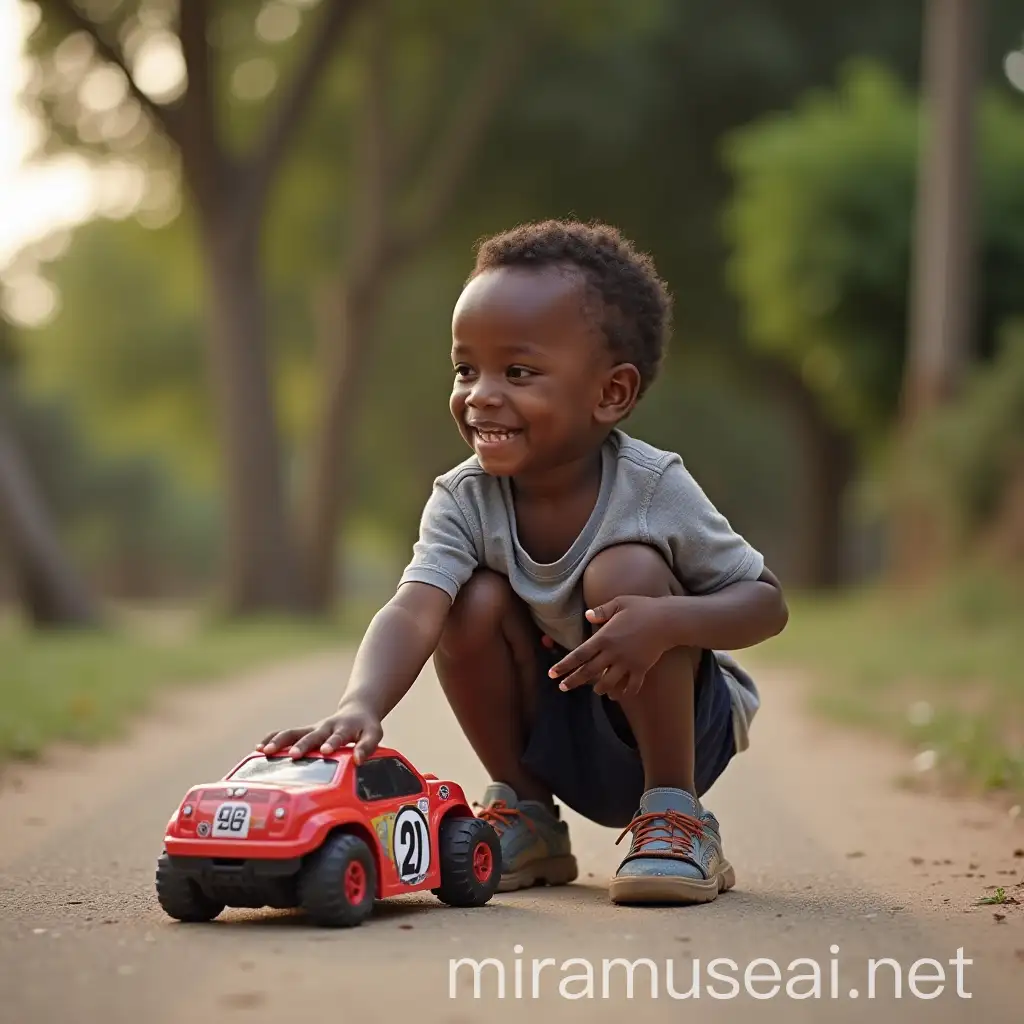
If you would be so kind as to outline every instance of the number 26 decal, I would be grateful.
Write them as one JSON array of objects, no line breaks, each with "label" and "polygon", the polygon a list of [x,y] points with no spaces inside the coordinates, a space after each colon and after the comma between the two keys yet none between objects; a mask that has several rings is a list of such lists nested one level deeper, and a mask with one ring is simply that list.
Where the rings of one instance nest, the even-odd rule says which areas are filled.
[{"label": "number 26 decal", "polygon": [[395,866],[401,880],[408,884],[419,884],[430,870],[431,855],[430,832],[427,819],[417,807],[410,805],[400,809],[395,817],[393,836]]}]

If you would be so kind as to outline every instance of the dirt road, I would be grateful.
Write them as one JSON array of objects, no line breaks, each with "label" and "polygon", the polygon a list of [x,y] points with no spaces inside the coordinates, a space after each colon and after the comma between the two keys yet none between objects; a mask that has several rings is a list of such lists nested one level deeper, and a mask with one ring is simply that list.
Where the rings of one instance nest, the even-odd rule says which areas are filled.
[{"label": "dirt road", "polygon": [[[801,715],[793,682],[765,677],[766,706],[755,723],[752,749],[741,756],[706,801],[722,821],[727,853],[737,870],[738,888],[704,908],[620,909],[608,903],[605,884],[623,851],[612,833],[570,817],[582,878],[571,887],[503,895],[481,910],[453,911],[426,894],[384,904],[362,928],[337,933],[313,929],[294,913],[229,911],[211,925],[183,926],[166,919],[155,902],[152,877],[164,825],[187,785],[220,776],[268,727],[318,716],[335,702],[349,662],[325,656],[209,690],[180,691],[121,746],[88,753],[60,751],[44,767],[19,767],[0,774],[0,1023],[5,1024],[264,1022],[309,1018],[374,1022],[458,1022],[530,1016],[536,1021],[679,1020],[684,1013],[714,1013],[718,1021],[1021,1021],[1024,990],[1024,857],[1024,825],[994,807],[914,794],[894,784],[907,759],[886,746],[822,728]],[[485,781],[427,672],[388,725],[386,742],[406,752],[422,770],[461,779],[475,798]],[[451,962],[466,957],[497,960],[483,970],[477,1000],[471,965],[458,968],[453,999],[450,987]],[[1001,885],[1022,903],[975,907],[987,885]],[[935,965],[912,968],[922,957],[938,960],[945,982],[940,993]],[[869,958],[893,960],[876,968],[872,999]],[[674,998],[689,991],[696,975],[697,999]],[[505,973],[505,999],[498,992],[499,970]],[[901,974],[901,998],[894,997],[896,971]]]}]

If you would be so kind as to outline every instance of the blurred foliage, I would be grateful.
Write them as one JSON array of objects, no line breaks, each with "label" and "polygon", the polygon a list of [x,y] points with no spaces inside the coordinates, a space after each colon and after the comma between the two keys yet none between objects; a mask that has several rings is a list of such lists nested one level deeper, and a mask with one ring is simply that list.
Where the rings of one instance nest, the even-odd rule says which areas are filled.
[{"label": "blurred foliage", "polygon": [[928,506],[938,518],[953,558],[990,544],[990,552],[1003,561],[1024,556],[1024,325],[1018,323],[1006,331],[1000,351],[992,363],[975,369],[961,397],[920,426],[911,441],[910,457],[905,461],[907,477],[899,482],[902,489]]},{"label": "blurred foliage", "polygon": [[191,254],[188,219],[181,216],[169,225],[150,230],[134,220],[96,220],[77,230],[72,256],[51,266],[51,278],[61,294],[62,315],[30,335],[25,368],[30,383],[42,390],[67,394],[90,435],[108,449],[124,451],[157,450],[175,458],[174,469],[187,483],[213,486],[219,466],[212,444],[213,428],[202,349],[199,269]]},{"label": "blurred foliage", "polygon": [[167,461],[147,446],[112,454],[97,447],[81,430],[80,421],[59,401],[23,397],[15,390],[12,420],[40,489],[82,567],[110,592],[148,596],[190,585],[193,580],[208,573],[217,556],[215,508],[209,496],[182,484],[179,475],[170,471]]},{"label": "blurred foliage", "polygon": [[[729,275],[746,308],[749,335],[753,343],[787,360],[801,373],[835,421],[864,443],[878,442],[891,422],[898,402],[904,358],[918,137],[917,103],[892,75],[875,64],[859,62],[848,68],[837,91],[811,94],[794,111],[775,115],[732,134],[725,149],[738,184],[725,218],[734,249]],[[981,263],[979,357],[991,355],[997,330],[1009,317],[1024,312],[1024,294],[1018,285],[1024,272],[1024,108],[1002,94],[989,92],[983,100],[979,124],[981,173],[979,225]]]},{"label": "blurred foliage", "polygon": [[[883,60],[903,79],[915,79],[919,52],[920,4],[873,0],[837,9],[811,0],[741,0],[725,5],[654,0],[625,6],[606,0],[544,8],[527,71],[485,142],[478,162],[431,247],[391,283],[373,337],[356,444],[358,492],[352,545],[371,535],[405,549],[433,475],[467,455],[448,416],[450,314],[470,266],[473,240],[525,219],[570,215],[614,221],[653,256],[676,296],[676,331],[664,376],[626,427],[681,452],[719,506],[783,572],[799,539],[802,496],[807,487],[778,398],[743,383],[745,327],[722,271],[728,254],[720,213],[733,185],[719,145],[728,131],[794,103],[809,88],[829,85],[842,61],[861,53]],[[45,270],[62,293],[59,318],[28,336],[27,375],[35,390],[58,397],[104,453],[146,458],[175,479],[169,488],[198,502],[187,523],[219,515],[215,492],[221,469],[215,444],[194,229],[187,205],[173,220],[176,160],[142,125],[122,134],[88,106],[87,79],[96,72],[82,40],[55,24],[49,3],[32,45],[38,61],[28,99],[51,118],[47,146],[116,154],[147,166],[150,201],[140,220],[97,221],[77,231],[68,254]],[[362,202],[354,150],[364,64],[358,35],[332,62],[278,182],[264,236],[274,379],[291,485],[301,485],[321,379],[317,310],[337,290]],[[468,77],[492,8],[460,1],[449,5],[394,5],[388,117],[412,178],[402,211],[417,206],[416,174]],[[890,289],[909,205],[885,218],[912,154],[912,106],[893,84],[894,108],[879,111],[875,133],[835,101],[836,132],[868,147],[861,164],[873,173],[872,152],[891,172],[855,204],[841,228],[823,235],[820,245],[857,243],[850,284],[874,296],[856,315],[889,326],[902,299]],[[306,3],[278,0],[258,5],[234,1],[217,4],[214,28],[220,123],[241,150],[273,103],[308,34]],[[171,0],[96,0],[84,7],[110,21],[128,56],[166,26]],[[986,64],[990,77],[1000,74],[1008,23],[1019,32],[1017,4],[992,0]],[[868,346],[857,358],[858,382],[873,388],[893,362],[888,347]],[[783,208],[771,220],[764,246],[778,242]],[[1000,278],[1004,306],[1015,300],[1008,273]],[[274,19],[291,19],[296,32],[269,31]],[[794,300],[789,282],[777,301],[800,305],[802,282]],[[858,223],[860,213],[875,218],[877,238]],[[1006,224],[1005,252],[1017,253],[1010,220]],[[847,202],[847,194],[831,184],[825,199]],[[785,120],[771,130],[785,141]],[[756,437],[759,458],[747,456]],[[270,81],[270,92],[248,87]]]}]

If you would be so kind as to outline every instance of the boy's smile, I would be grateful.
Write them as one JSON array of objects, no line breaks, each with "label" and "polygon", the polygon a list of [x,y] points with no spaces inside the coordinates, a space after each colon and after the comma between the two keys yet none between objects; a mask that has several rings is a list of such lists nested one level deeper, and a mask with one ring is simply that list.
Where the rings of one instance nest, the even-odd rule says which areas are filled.
[{"label": "boy's smile", "polygon": [[489,270],[470,281],[460,297],[453,316],[453,359],[455,378],[449,407],[465,440],[472,447],[485,471],[493,475],[511,476],[554,468],[588,454],[613,422],[605,410],[609,373],[613,368],[612,357],[587,313],[585,280],[578,272],[551,267],[541,269],[503,268]]}]

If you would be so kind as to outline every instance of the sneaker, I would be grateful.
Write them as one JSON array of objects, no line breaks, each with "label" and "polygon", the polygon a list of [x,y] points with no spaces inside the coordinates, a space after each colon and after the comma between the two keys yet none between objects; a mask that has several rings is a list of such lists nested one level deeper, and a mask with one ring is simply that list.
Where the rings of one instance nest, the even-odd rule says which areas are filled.
[{"label": "sneaker", "polygon": [[684,790],[660,786],[645,792],[632,822],[619,837],[619,841],[629,832],[633,833],[631,848],[610,884],[610,898],[617,903],[701,903],[715,900],[719,893],[735,886],[735,872],[723,855],[719,823],[712,813],[701,808],[698,802]]},{"label": "sneaker", "polygon": [[553,812],[541,802],[530,800],[520,800],[510,787],[502,783],[493,783],[487,788],[478,816],[492,826],[500,838],[502,854],[502,873],[498,887],[498,892],[506,892],[541,884],[560,885],[574,881],[578,873],[576,860],[572,853],[567,824],[560,820],[557,809]]}]

